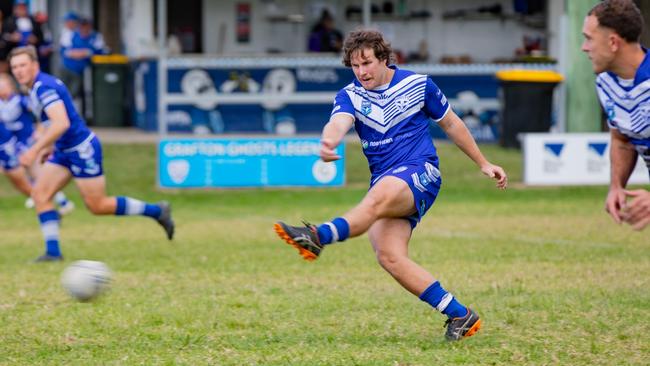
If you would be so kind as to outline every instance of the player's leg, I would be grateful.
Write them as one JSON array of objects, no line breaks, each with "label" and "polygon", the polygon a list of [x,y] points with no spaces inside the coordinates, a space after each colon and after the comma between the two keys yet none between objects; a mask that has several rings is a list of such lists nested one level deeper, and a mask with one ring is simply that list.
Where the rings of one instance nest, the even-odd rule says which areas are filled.
[{"label": "player's leg", "polygon": [[2,172],[7,176],[13,186],[19,191],[29,197],[31,193],[31,184],[26,174],[25,168],[20,165],[18,161],[18,156],[15,150],[15,142],[10,141],[0,146],[0,168],[2,168]]},{"label": "player's leg", "polygon": [[365,197],[359,204],[342,216],[317,226],[306,223],[304,227],[287,225],[283,222],[276,223],[274,227],[277,234],[289,244],[297,248],[305,260],[315,260],[322,250],[324,245],[344,241],[349,237],[355,237],[365,233],[372,224],[380,217],[401,217],[410,215],[415,210],[412,196],[406,183],[402,180],[393,176],[388,176],[383,178],[369,190]]},{"label": "player's leg", "polygon": [[450,340],[455,340],[473,335],[480,327],[481,323],[477,314],[457,300],[451,293],[447,292],[433,276],[426,270],[408,257],[408,243],[411,236],[412,226],[408,220],[400,218],[381,218],[372,225],[368,232],[369,238],[377,257],[379,264],[404,288],[448,317],[446,338]]},{"label": "player's leg", "polygon": [[148,203],[129,197],[118,196],[109,198],[106,193],[106,184],[102,164],[103,160],[102,147],[97,137],[92,137],[89,141],[79,146],[73,151],[66,154],[71,164],[76,184],[88,209],[95,215],[139,215],[153,218],[162,226],[170,240],[174,237],[174,225],[171,215],[171,207],[166,201],[155,204]]},{"label": "player's leg", "polygon": [[53,204],[52,199],[56,192],[62,189],[69,181],[71,177],[70,171],[64,166],[53,163],[46,163],[43,167],[39,177],[32,187],[31,196],[34,201],[45,243],[46,253],[35,260],[40,262],[48,261],[63,260],[59,246],[59,237],[60,217]]},{"label": "player's leg", "polygon": [[171,218],[171,209],[169,204],[165,202],[154,204],[145,202],[129,197],[120,196],[110,197],[106,195],[106,185],[105,176],[101,176],[85,178],[75,177],[75,182],[89,211],[96,215],[106,215],[129,216],[137,215],[150,217],[157,221],[165,230],[170,240],[173,238],[174,224]]},{"label": "player's leg", "polygon": [[19,166],[10,170],[5,170],[5,174],[8,178],[11,183],[17,190],[25,195],[25,196],[30,197],[31,193],[31,183],[27,175],[25,169],[21,166]]},{"label": "player's leg", "polygon": [[[74,203],[67,198],[63,191],[58,191],[54,196],[54,201],[59,208],[57,212],[61,215],[66,215],[74,210]],[[33,184],[43,167],[43,162],[50,153],[49,151],[42,151],[40,156],[36,159],[34,164],[27,169],[27,174],[30,184]],[[18,155],[27,150],[31,145],[22,141],[17,144]],[[33,201],[30,197],[25,205],[28,209],[34,206]]]}]

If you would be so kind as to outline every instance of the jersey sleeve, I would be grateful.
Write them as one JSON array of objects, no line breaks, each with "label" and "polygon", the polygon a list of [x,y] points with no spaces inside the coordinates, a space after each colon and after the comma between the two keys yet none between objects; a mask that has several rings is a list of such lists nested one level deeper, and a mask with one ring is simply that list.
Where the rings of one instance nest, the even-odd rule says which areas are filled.
[{"label": "jersey sleeve", "polygon": [[334,114],[342,113],[351,115],[354,119],[355,113],[354,107],[350,98],[345,89],[341,89],[337,94],[335,98],[332,111],[330,117],[336,115]]},{"label": "jersey sleeve", "polygon": [[426,82],[423,111],[432,119],[436,122],[439,122],[446,115],[450,108],[450,106],[446,97],[433,81],[427,77]]},{"label": "jersey sleeve", "polygon": [[48,107],[58,102],[61,102],[62,100],[58,92],[53,88],[45,85],[41,85],[36,91],[36,94],[41,106],[43,111],[47,111]]}]

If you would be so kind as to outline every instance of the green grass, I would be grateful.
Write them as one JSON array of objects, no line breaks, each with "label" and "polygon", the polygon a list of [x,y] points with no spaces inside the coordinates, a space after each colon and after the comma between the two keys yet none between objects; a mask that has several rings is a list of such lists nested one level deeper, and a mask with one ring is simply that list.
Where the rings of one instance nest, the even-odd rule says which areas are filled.
[{"label": "green grass", "polygon": [[[15,193],[3,178],[0,183],[0,365],[453,365],[647,365],[650,354],[650,244],[647,231],[639,233],[613,223],[602,210],[607,187],[526,188],[521,185],[521,155],[517,152],[483,145],[486,156],[508,169],[513,187],[500,192],[454,146],[439,145],[444,185],[438,200],[414,233],[410,248],[411,257],[428,269],[462,301],[473,306],[484,318],[484,328],[474,337],[452,344],[443,341],[443,317],[401,288],[378,266],[365,236],[328,248],[314,264],[302,261],[295,250],[277,240],[271,228],[277,218],[296,223],[302,218],[317,222],[339,215],[359,201],[367,190],[368,168],[357,144],[349,147],[347,189],[155,191],[155,151],[153,145],[106,145],[105,158],[110,192],[150,200],[171,200],[177,225],[177,237],[170,245],[157,225],[146,218],[93,217],[81,208],[64,219],[61,232],[66,263],[28,264],[43,250],[35,214],[23,208],[24,199]],[[75,303],[65,294],[58,281],[65,265],[76,259],[104,260],[115,272],[111,292],[92,303]],[[80,199],[73,184],[66,190],[80,208]]]}]

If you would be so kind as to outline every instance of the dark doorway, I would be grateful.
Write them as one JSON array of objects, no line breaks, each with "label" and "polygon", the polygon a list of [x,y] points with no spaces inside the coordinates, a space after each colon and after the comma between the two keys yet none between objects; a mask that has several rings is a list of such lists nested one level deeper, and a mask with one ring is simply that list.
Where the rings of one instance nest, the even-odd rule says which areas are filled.
[{"label": "dark doorway", "polygon": [[[202,44],[202,34],[203,28],[202,26],[203,0],[167,0],[167,29],[168,35],[173,34],[178,37],[183,53],[202,53],[203,49]],[[154,1],[154,16],[156,17],[154,23],[154,33],[157,34],[157,11],[158,1]]]}]

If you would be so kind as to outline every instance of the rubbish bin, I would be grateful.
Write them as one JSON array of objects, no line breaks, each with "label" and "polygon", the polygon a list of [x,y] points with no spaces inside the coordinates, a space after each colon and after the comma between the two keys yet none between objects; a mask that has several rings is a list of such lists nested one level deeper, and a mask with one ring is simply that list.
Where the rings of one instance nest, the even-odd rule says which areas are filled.
[{"label": "rubbish bin", "polygon": [[562,74],[549,70],[502,70],[495,73],[501,87],[499,95],[501,107],[500,115],[500,145],[504,147],[513,147],[520,148],[520,142],[516,136],[521,132],[549,132],[551,125],[551,120],[553,96],[553,92],[556,85],[563,80]]},{"label": "rubbish bin", "polygon": [[93,90],[92,97],[93,125],[97,126],[118,127],[124,125],[126,84],[128,65],[128,58],[123,55],[97,55],[92,57],[92,84]]}]

